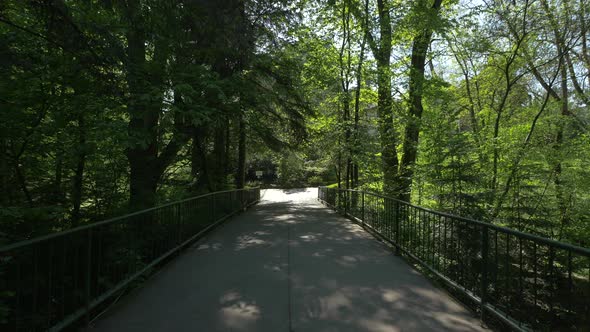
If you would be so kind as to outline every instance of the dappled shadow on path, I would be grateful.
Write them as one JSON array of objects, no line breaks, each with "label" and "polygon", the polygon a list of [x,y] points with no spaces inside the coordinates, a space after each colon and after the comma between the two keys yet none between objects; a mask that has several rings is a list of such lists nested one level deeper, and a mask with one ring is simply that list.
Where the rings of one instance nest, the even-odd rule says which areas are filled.
[{"label": "dappled shadow on path", "polygon": [[221,227],[204,239],[200,241],[146,284],[143,290],[135,294],[95,327],[100,330],[151,331],[173,330],[178,331],[324,331],[400,331],[431,330],[474,331],[480,329],[478,321],[441,291],[436,289],[425,279],[359,227],[320,205],[310,196],[286,200],[265,200],[251,210]]}]

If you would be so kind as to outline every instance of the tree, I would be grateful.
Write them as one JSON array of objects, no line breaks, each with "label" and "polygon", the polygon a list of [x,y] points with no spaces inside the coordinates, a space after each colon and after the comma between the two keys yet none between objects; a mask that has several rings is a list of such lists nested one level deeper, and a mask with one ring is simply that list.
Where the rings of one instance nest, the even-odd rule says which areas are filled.
[{"label": "tree", "polygon": [[413,40],[412,49],[410,70],[409,71],[409,96],[408,119],[406,124],[403,145],[402,158],[400,163],[399,178],[400,183],[399,198],[404,201],[410,201],[411,197],[411,187],[414,173],[413,168],[416,161],[420,128],[420,122],[423,111],[422,99],[424,87],[426,55],[431,41],[435,23],[439,16],[442,0],[434,0],[430,8],[419,8],[427,5],[422,1],[418,1],[416,10],[419,14],[420,22],[417,33]]}]

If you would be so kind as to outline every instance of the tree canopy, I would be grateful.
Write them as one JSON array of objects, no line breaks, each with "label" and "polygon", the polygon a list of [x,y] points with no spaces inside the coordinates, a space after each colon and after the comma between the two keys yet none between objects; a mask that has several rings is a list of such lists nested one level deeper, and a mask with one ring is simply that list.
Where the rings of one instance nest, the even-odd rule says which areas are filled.
[{"label": "tree canopy", "polygon": [[5,0],[0,3],[0,189],[0,243],[11,243],[201,193],[256,185],[285,187],[326,185],[375,191],[413,203],[586,246],[590,235],[589,112],[590,93],[589,4],[584,0],[469,1],[325,0],[276,1],[264,0],[91,0],[87,1],[59,0],[35,1]]}]

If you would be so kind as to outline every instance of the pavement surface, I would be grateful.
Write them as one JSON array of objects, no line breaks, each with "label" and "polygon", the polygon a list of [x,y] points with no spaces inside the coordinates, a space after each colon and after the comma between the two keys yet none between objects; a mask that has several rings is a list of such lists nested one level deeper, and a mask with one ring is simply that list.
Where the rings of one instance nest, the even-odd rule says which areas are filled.
[{"label": "pavement surface", "polygon": [[141,288],[124,297],[91,326],[92,331],[259,331],[263,332],[318,331],[324,332],[365,331],[484,331],[479,320],[445,292],[437,288],[360,227],[317,202],[317,188],[283,190],[276,189],[263,191],[262,201],[253,208],[223,224],[165,266]]}]

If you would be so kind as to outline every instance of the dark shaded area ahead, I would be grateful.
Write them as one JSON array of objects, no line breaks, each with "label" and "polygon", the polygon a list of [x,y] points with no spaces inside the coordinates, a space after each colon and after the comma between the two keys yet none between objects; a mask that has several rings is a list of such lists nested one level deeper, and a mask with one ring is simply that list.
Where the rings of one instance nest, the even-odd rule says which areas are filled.
[{"label": "dark shaded area ahead", "polygon": [[94,324],[92,330],[100,331],[367,331],[482,331],[479,320],[445,293],[437,288],[358,226],[317,203],[315,189],[294,191],[267,190],[260,205],[229,222],[198,242],[146,283],[144,287],[124,299]]}]

